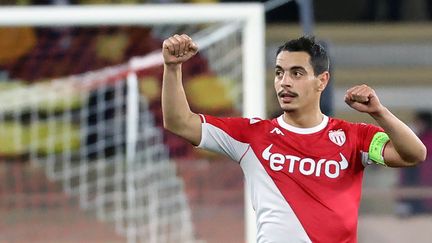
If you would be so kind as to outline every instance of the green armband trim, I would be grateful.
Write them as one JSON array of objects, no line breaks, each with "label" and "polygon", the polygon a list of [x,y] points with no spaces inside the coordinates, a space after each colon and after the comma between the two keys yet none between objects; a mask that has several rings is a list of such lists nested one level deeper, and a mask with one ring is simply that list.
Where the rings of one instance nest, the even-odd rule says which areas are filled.
[{"label": "green armband trim", "polygon": [[369,157],[370,159],[377,164],[383,165],[386,166],[383,156],[383,150],[385,146],[390,139],[388,135],[383,132],[379,132],[374,135],[374,136],[369,147],[369,153],[368,151]]}]

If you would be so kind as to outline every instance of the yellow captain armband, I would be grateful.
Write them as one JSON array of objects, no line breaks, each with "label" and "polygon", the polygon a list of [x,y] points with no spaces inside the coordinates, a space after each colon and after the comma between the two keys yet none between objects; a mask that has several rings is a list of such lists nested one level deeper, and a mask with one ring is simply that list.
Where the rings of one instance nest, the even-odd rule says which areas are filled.
[{"label": "yellow captain armband", "polygon": [[370,160],[377,164],[386,166],[383,156],[383,151],[385,146],[390,139],[388,135],[383,132],[379,132],[374,135],[374,136],[369,147],[369,151],[368,153]]}]

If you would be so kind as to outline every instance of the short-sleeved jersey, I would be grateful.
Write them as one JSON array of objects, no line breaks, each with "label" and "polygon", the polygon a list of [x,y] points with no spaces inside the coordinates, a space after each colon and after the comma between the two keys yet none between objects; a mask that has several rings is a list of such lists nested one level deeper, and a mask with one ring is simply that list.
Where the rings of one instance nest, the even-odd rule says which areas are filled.
[{"label": "short-sleeved jersey", "polygon": [[362,176],[365,166],[370,163],[368,156],[369,145],[374,135],[382,129],[373,125],[349,122],[325,116],[323,120],[318,126],[306,129],[294,127],[284,122],[282,116],[272,120],[263,120],[256,118],[221,118],[205,115],[200,115],[202,123],[202,137],[199,147],[225,154],[239,163],[243,171],[256,215],[257,227],[257,243],[322,242],[328,243],[357,242],[357,231],[358,211],[361,193]]}]

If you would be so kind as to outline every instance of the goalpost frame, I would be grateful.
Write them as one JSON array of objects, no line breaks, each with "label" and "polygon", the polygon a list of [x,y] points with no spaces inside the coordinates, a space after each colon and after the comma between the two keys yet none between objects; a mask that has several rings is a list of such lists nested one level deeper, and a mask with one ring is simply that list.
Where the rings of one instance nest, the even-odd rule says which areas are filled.
[{"label": "goalpost frame", "polygon": [[[265,50],[265,29],[264,6],[259,3],[244,3],[240,4],[230,3],[220,4],[169,4],[121,5],[98,5],[29,7],[15,6],[0,7],[0,27],[27,26],[69,26],[120,25],[151,25],[176,23],[177,24],[190,24],[200,22],[238,22],[243,23],[242,33],[243,43],[243,55],[242,59],[243,71],[243,116],[248,117],[265,117]],[[254,213],[251,206],[250,197],[245,189],[245,205],[246,243],[256,242],[256,230]]]}]

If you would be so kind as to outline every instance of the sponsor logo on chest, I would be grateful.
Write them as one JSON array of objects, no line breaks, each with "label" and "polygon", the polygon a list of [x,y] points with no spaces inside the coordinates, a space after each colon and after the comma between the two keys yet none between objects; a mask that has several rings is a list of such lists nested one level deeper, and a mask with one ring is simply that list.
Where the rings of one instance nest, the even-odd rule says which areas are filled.
[{"label": "sponsor logo on chest", "polygon": [[270,144],[261,154],[262,158],[269,163],[269,167],[274,171],[281,171],[283,170],[289,173],[300,173],[306,176],[314,176],[318,177],[325,176],[332,179],[339,177],[341,171],[347,169],[349,164],[347,160],[342,153],[339,153],[340,161],[329,159],[323,158],[317,159],[307,158],[303,158],[298,156],[273,152],[271,150],[274,144]]}]

